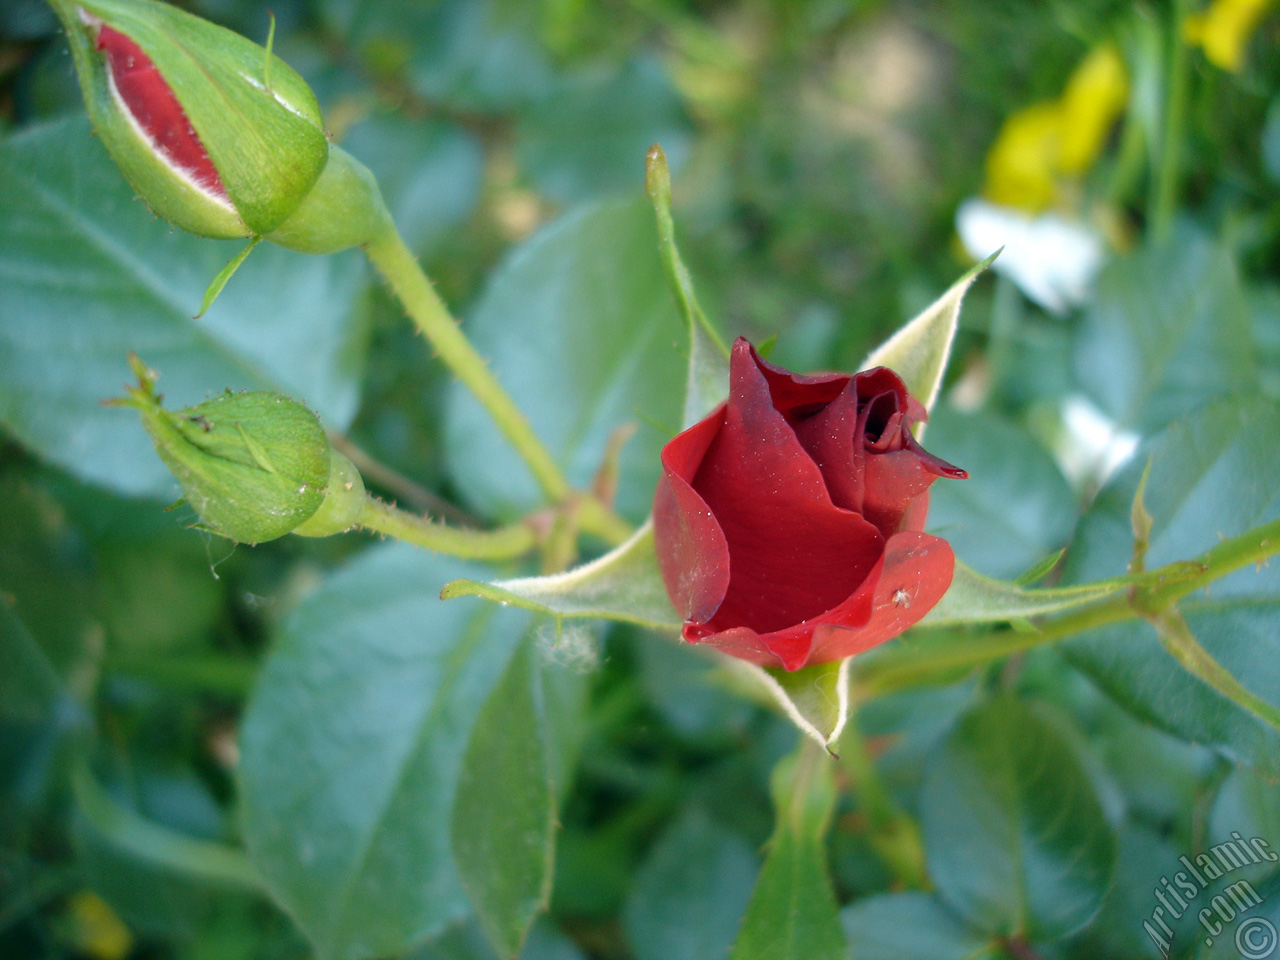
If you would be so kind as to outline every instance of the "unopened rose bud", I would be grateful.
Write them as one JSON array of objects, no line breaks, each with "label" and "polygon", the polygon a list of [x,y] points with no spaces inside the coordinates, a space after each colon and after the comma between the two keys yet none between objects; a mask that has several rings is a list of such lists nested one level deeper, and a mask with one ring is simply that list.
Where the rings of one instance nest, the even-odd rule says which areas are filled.
[{"label": "unopened rose bud", "polygon": [[99,137],[134,188],[160,217],[197,234],[221,238],[261,235],[292,248],[310,252],[330,252],[367,241],[385,214],[375,182],[355,160],[328,144],[316,96],[298,74],[264,48],[228,30],[155,0],[51,0],[66,28],[85,99]]},{"label": "unopened rose bud", "polygon": [[343,531],[354,524],[364,499],[363,483],[349,461],[332,450],[319,419],[303,405],[277,394],[265,392],[228,393],[178,411],[166,411],[154,390],[155,374],[134,356],[130,359],[140,382],[122,402],[138,409],[159,454],[181,484],[187,501],[206,529],[233,540],[250,543],[272,540],[295,530],[316,537]]},{"label": "unopened rose bud", "polygon": [[669,596],[682,618],[685,641],[711,644],[736,657],[789,670],[844,659],[898,635],[930,611],[950,586],[955,558],[945,540],[923,533],[931,484],[940,477],[965,478],[966,472],[929,454],[916,441],[910,429],[926,412],[893,371],[880,367],[853,375],[798,375],[763,361],[749,342],[739,338],[732,349],[729,399],[711,414],[670,441],[662,452],[663,473],[654,500],[654,533],[658,561]]}]

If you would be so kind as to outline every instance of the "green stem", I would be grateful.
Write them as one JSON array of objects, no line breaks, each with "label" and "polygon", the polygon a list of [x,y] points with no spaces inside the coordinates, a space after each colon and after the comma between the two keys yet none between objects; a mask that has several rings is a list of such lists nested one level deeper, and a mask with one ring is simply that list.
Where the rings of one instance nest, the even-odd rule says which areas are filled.
[{"label": "green stem", "polygon": [[337,433],[329,433],[330,445],[353,463],[365,481],[380,487],[400,501],[409,503],[420,512],[434,513],[444,520],[463,526],[480,526],[478,519],[387,465],[376,459],[348,437]]},{"label": "green stem", "polygon": [[515,559],[534,549],[538,542],[537,532],[530,524],[520,523],[492,530],[476,530],[455,527],[401,510],[376,498],[369,497],[357,522],[359,526],[427,549],[466,559],[498,560]]},{"label": "green stem", "polygon": [[89,823],[112,844],[145,861],[185,874],[253,891],[261,891],[261,880],[247,857],[240,849],[215,842],[189,837],[147,819],[117,803],[94,778],[85,759],[81,756],[74,763],[71,773],[72,786],[77,805]]},{"label": "green stem", "polygon": [[1175,0],[1171,35],[1169,39],[1168,58],[1169,65],[1162,136],[1152,203],[1152,229],[1156,240],[1166,240],[1172,227],[1179,194],[1181,158],[1181,150],[1187,111],[1189,72],[1188,44],[1183,40],[1188,10],[1187,0]]},{"label": "green stem", "polygon": [[908,889],[926,889],[930,887],[919,830],[914,820],[898,806],[884,785],[858,724],[856,712],[851,704],[851,713],[839,747],[839,759],[868,824],[870,844],[901,885]]},{"label": "green stem", "polygon": [[500,430],[524,460],[546,496],[554,502],[562,501],[570,491],[569,484],[553,457],[537,436],[526,418],[487,367],[486,363],[466,338],[394,226],[389,223],[366,247],[367,255],[386,279],[419,329],[428,339],[442,360],[490,413]]},{"label": "green stem", "polygon": [[[997,630],[977,636],[955,630],[923,632],[914,643],[898,643],[864,662],[854,661],[857,682],[864,695],[878,695],[937,681],[939,675],[967,670],[999,658],[1106,625],[1140,617],[1151,618],[1188,595],[1245,566],[1261,563],[1280,552],[1280,519],[1219,543],[1194,561],[1172,563],[1143,575],[1142,585],[1119,591],[1110,597],[1040,623],[1030,628]],[[1187,575],[1188,567],[1198,571]]]},{"label": "green stem", "polygon": [[1250,712],[1280,731],[1280,709],[1264,701],[1246,688],[1200,645],[1180,611],[1173,605],[1150,618],[1165,649],[1190,673],[1206,683],[1223,696]]}]

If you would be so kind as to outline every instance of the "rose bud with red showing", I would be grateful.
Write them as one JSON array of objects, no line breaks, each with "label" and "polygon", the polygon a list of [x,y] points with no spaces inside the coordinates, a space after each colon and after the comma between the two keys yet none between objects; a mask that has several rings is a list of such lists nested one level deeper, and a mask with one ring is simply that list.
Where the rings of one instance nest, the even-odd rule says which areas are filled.
[{"label": "rose bud with red showing", "polygon": [[654,499],[654,526],[658,561],[669,597],[684,621],[682,635],[690,643],[708,643],[742,660],[792,671],[811,664],[841,660],[895,637],[920,619],[941,599],[953,579],[954,555],[945,540],[923,533],[931,483],[938,477],[965,478],[968,473],[927,453],[912,436],[911,426],[928,415],[894,372],[882,367],[851,375],[797,375],[762,360],[748,341],[739,338],[732,349],[729,400],[668,443],[662,451],[663,474]]},{"label": "rose bud with red showing", "polygon": [[369,241],[387,217],[373,176],[349,154],[328,143],[317,98],[303,78],[276,56],[250,40],[168,4],[144,0],[50,0],[66,30],[85,101],[98,136],[121,171],[158,216],[198,235],[216,238],[262,236],[292,249],[325,254]]}]

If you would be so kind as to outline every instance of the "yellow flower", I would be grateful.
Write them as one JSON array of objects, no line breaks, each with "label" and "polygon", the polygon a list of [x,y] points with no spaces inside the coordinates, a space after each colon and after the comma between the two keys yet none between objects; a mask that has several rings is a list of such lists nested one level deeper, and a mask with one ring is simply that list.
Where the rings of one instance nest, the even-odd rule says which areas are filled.
[{"label": "yellow flower", "polygon": [[72,934],[77,949],[96,960],[122,960],[132,952],[134,942],[132,934],[115,912],[98,894],[88,890],[81,890],[70,897],[68,904],[68,915],[71,922]]},{"label": "yellow flower", "polygon": [[1126,104],[1129,87],[1122,59],[1114,44],[1105,44],[1094,49],[1074,71],[1059,99],[1037,103],[1009,115],[987,156],[985,196],[995,203],[1039,213],[1058,201],[1061,182],[1079,178],[1093,165],[1105,144],[1107,135]]},{"label": "yellow flower", "polygon": [[986,159],[986,197],[999,204],[1037,211],[1052,205],[1057,189],[1056,178],[1059,154],[1062,111],[1057,102],[1041,102],[1020,110],[1007,118]]},{"label": "yellow flower", "polygon": [[1245,51],[1250,37],[1273,0],[1214,0],[1202,14],[1188,18],[1185,28],[1185,37],[1189,42],[1201,45],[1207,58],[1221,69],[1237,72],[1243,67]]},{"label": "yellow flower", "polygon": [[1100,153],[1112,126],[1125,107],[1128,95],[1127,77],[1119,49],[1113,44],[1105,44],[1094,49],[1072,74],[1061,99],[1061,135],[1059,162],[1062,172],[1071,175],[1081,175],[1090,168]]}]

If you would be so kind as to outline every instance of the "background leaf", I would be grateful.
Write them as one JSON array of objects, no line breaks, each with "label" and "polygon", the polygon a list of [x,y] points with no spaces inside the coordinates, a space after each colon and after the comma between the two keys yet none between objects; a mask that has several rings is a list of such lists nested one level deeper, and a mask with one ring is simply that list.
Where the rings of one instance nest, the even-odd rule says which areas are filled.
[{"label": "background leaf", "polygon": [[885,894],[857,901],[841,910],[841,922],[850,950],[850,956],[856,960],[996,960],[1000,955],[988,938],[967,927],[933,895],[919,892]]},{"label": "background leaf", "polygon": [[1213,242],[1205,233],[1185,222],[1166,243],[1149,242],[1123,259],[1114,260],[1099,276],[1097,302],[1086,314],[1075,352],[1079,378],[1098,405],[1123,427],[1146,432],[1160,427],[1226,390],[1246,394],[1256,389],[1257,379],[1247,303],[1235,263],[1225,245]]},{"label": "background leaf", "polygon": [[452,822],[452,846],[463,885],[493,946],[504,958],[517,956],[535,915],[545,907],[550,894],[555,842],[556,800],[541,664],[531,636],[527,636],[517,647],[502,677],[490,693],[475,724],[463,758]]},{"label": "background leaf", "polygon": [[661,143],[677,169],[688,152],[689,135],[682,104],[659,62],[645,57],[617,65],[587,66],[567,78],[547,97],[522,113],[516,128],[516,157],[546,197],[563,202],[580,200],[608,192],[619,192],[633,188],[642,179],[645,152],[654,142]]},{"label": "background leaf", "polygon": [[989,577],[1015,579],[1038,561],[1066,544],[1078,512],[1078,500],[1050,456],[1031,433],[993,412],[959,413],[943,404],[930,417],[928,450],[970,472],[967,480],[938,482],[931,487],[928,531],[948,540],[960,561]]},{"label": "background leaf", "polygon": [[[1151,464],[1144,500],[1154,522],[1147,559],[1149,567],[1191,557],[1280,515],[1280,494],[1271,478],[1272,451],[1280,447],[1280,415],[1269,402],[1226,398],[1210,403],[1166,428],[1141,448],[1133,463],[1110,483],[1084,520],[1068,560],[1067,575],[1075,580],[1103,576],[1118,569],[1131,538],[1128,509],[1148,458]],[[1068,655],[1112,696],[1147,721],[1154,722],[1188,740],[1219,745],[1237,757],[1276,769],[1280,734],[1181,669],[1161,648],[1153,630],[1143,622],[1125,622],[1096,630],[1066,643]],[[1229,672],[1265,701],[1280,705],[1280,658],[1276,657],[1280,603],[1280,568],[1244,568],[1178,604],[1199,642]]]},{"label": "background leaf", "polygon": [[974,926],[991,934],[1020,935],[1034,941],[1061,937],[1082,926],[1097,912],[1108,885],[1115,858],[1116,841],[1091,784],[1072,751],[1044,719],[1008,695],[980,705],[964,715],[927,764],[919,807],[928,868],[941,897]]},{"label": "background leaf", "polygon": [[637,960],[725,960],[748,902],[758,862],[750,846],[742,838],[715,822],[699,807],[691,807],[659,837],[638,869],[623,915],[628,940]]},{"label": "background leaf", "polygon": [[271,892],[306,932],[322,958],[340,960],[395,953],[464,916],[469,909],[450,851],[450,823],[464,750],[472,727],[524,627],[524,617],[486,605],[439,602],[436,585],[467,568],[397,545],[368,551],[305,599],[277,640],[243,724],[241,776],[245,837],[249,853]]},{"label": "background leaf", "polygon": [[343,429],[354,415],[363,336],[357,309],[368,281],[358,253],[311,258],[265,244],[251,256],[205,317],[193,321],[206,286],[243,243],[210,241],[175,231],[154,219],[91,136],[86,120],[74,118],[32,128],[0,145],[0,191],[7,208],[0,222],[0,419],[26,446],[84,479],[130,494],[167,495],[178,488],[130,410],[100,407],[101,400],[119,395],[129,377],[126,356],[132,349],[162,374],[161,387],[173,409],[189,405],[225,389],[269,389],[295,397],[316,410],[329,428]]},{"label": "background leaf", "polygon": [[[631,421],[641,426],[620,454],[618,509],[633,520],[647,515],[658,474],[658,450],[679,427],[683,379],[683,329],[663,277],[651,211],[641,199],[586,206],[561,218],[516,250],[498,271],[464,327],[577,487],[587,487],[602,459],[612,430]],[[450,393],[446,415],[446,443],[452,471],[469,502],[488,513],[510,518],[533,509],[540,501],[531,477],[473,398],[460,385]]]}]

